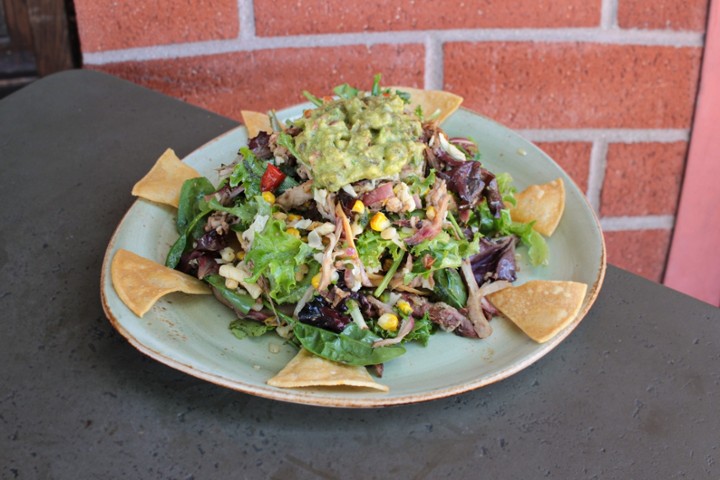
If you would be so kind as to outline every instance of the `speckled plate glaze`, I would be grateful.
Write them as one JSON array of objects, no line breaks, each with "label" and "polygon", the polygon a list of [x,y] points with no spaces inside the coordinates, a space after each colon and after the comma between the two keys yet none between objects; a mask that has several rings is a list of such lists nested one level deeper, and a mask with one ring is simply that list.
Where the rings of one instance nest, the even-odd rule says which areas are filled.
[{"label": "speckled plate glaze", "polygon": [[[101,293],[104,309],[113,326],[141,352],[171,367],[207,381],[250,394],[282,401],[332,407],[378,407],[419,402],[451,396],[487,385],[513,375],[537,361],[563,341],[581,321],[598,295],[605,273],[605,248],[599,223],[581,191],[553,160],[531,143],[506,127],[465,109],[459,109],[442,125],[450,136],[469,136],[477,141],[486,167],[495,172],[510,172],[519,190],[531,184],[543,183],[561,176],[566,183],[566,207],[562,222],[549,242],[550,266],[534,267],[521,262],[518,284],[533,279],[571,280],[586,283],[589,288],[580,313],[573,323],[548,342],[538,345],[505,319],[495,318],[492,322],[494,333],[486,340],[470,340],[443,332],[436,334],[427,347],[409,345],[405,355],[387,364],[381,382],[391,387],[389,393],[327,388],[281,389],[269,386],[265,383],[295,355],[295,348],[274,335],[239,341],[227,329],[234,315],[212,297],[171,294],[163,298],[142,318],[137,317],[123,303],[114,291],[110,277],[110,261],[117,249],[123,248],[161,263],[176,237],[173,209],[140,199],[133,204],[120,223],[107,249],[102,269]],[[245,127],[238,127],[201,147],[183,160],[217,184],[216,166],[232,162],[239,147],[247,143]],[[303,104],[279,112],[280,119],[296,117],[311,104]]]}]

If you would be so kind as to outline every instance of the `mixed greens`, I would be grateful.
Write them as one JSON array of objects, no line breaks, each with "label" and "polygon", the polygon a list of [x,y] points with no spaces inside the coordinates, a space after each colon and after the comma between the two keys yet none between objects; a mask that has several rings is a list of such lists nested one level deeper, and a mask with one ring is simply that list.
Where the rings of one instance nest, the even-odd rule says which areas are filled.
[{"label": "mixed greens", "polygon": [[378,75],[370,92],[361,91],[346,84],[334,88],[335,97],[306,96],[316,105],[300,118],[281,123],[274,117],[275,131],[261,132],[240,149],[236,161],[220,168],[218,186],[202,176],[184,182],[176,224],[179,237],[167,255],[166,265],[201,278],[211,286],[217,298],[237,314],[229,329],[239,338],[258,336],[272,331],[324,358],[353,365],[380,365],[404,353],[404,342],[426,344],[438,329],[473,338],[484,338],[492,332],[489,321],[496,312],[484,296],[516,279],[516,243],[525,244],[532,265],[547,263],[546,241],[527,223],[514,222],[507,207],[514,203],[512,179],[506,174],[495,175],[483,167],[476,144],[468,138],[449,138],[433,119],[433,113],[411,108],[409,94],[381,87]]}]

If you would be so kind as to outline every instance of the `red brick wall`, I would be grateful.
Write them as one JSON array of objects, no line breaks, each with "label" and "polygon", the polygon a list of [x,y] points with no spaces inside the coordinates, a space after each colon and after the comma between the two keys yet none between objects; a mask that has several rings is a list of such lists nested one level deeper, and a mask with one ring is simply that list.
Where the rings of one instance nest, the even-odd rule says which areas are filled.
[{"label": "red brick wall", "polygon": [[239,110],[279,108],[300,102],[302,89],[321,92],[345,81],[368,88],[373,74],[381,71],[387,83],[451,90],[465,97],[465,105],[518,130],[557,160],[575,179],[599,214],[606,234],[609,262],[656,281],[662,280],[682,180],[703,48],[708,0],[446,0],[367,0],[360,2],[329,0],[156,0],[149,2],[119,2],[108,0],[74,0],[85,67],[105,71],[239,120]]}]

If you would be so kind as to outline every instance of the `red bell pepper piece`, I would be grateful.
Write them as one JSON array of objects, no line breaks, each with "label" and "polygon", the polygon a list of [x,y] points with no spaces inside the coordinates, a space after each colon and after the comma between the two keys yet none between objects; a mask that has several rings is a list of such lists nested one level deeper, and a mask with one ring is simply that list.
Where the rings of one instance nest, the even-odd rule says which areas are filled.
[{"label": "red bell pepper piece", "polygon": [[283,172],[274,165],[270,163],[268,163],[265,171],[261,179],[261,191],[268,191],[272,192],[277,189],[287,176]]}]

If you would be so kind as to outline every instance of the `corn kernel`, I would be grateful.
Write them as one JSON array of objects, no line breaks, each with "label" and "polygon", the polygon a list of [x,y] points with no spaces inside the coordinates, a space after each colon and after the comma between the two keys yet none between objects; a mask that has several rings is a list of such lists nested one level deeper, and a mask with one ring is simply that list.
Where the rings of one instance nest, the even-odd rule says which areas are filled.
[{"label": "corn kernel", "polygon": [[236,258],[239,260],[243,260],[245,256],[245,252],[243,251],[238,251],[236,254]]},{"label": "corn kernel", "polygon": [[317,274],[313,276],[311,280],[311,285],[314,287],[312,288],[318,289],[320,283],[321,277],[321,273],[317,273]]},{"label": "corn kernel", "polygon": [[352,209],[350,209],[354,212],[362,214],[365,210],[365,206],[361,200],[356,200],[353,205]]},{"label": "corn kernel", "polygon": [[288,215],[282,212],[274,212],[272,215],[273,218],[279,220],[287,220],[285,219],[289,216]]},{"label": "corn kernel", "polygon": [[290,222],[294,222],[302,219],[301,215],[293,214],[292,213],[287,215],[287,221]]},{"label": "corn kernel", "polygon": [[235,280],[230,278],[226,278],[225,281],[225,287],[231,290],[237,289],[239,285],[239,282]]},{"label": "corn kernel", "polygon": [[426,216],[429,220],[433,220],[434,219],[436,215],[436,211],[435,207],[431,205],[426,210]]},{"label": "corn kernel", "polygon": [[293,227],[289,227],[291,228],[287,228],[286,232],[291,235],[296,237],[299,238],[301,237],[299,230]]},{"label": "corn kernel", "polygon": [[399,321],[398,317],[394,314],[390,313],[385,313],[378,318],[377,323],[382,329],[389,331],[397,331],[398,327]]},{"label": "corn kernel", "polygon": [[264,191],[266,192],[262,192],[262,198],[271,205],[275,203],[276,199],[275,195],[272,192],[268,191]]},{"label": "corn kernel", "polygon": [[373,230],[380,232],[392,225],[385,215],[381,212],[377,212],[370,221],[370,225]]},{"label": "corn kernel", "polygon": [[411,305],[407,301],[403,300],[399,300],[395,305],[400,312],[405,315],[410,315],[413,311],[413,309]]}]

